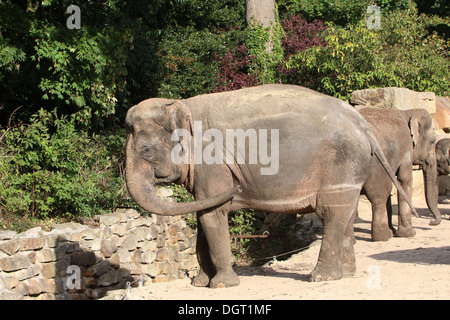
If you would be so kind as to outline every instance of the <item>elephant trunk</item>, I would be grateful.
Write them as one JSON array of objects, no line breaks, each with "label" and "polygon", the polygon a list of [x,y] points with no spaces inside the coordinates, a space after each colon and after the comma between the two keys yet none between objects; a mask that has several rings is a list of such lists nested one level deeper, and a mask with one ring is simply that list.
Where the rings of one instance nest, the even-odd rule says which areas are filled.
[{"label": "elephant trunk", "polygon": [[434,216],[435,219],[430,222],[430,225],[438,225],[441,221],[441,214],[438,208],[438,190],[437,179],[436,160],[432,161],[428,161],[422,164],[423,176],[424,178],[425,196],[428,207]]},{"label": "elephant trunk", "polygon": [[235,187],[215,196],[204,200],[184,203],[177,203],[167,202],[161,199],[156,193],[154,181],[154,174],[150,164],[145,160],[140,157],[135,155],[135,151],[132,148],[132,139],[128,139],[126,147],[126,185],[131,196],[140,207],[149,212],[161,215],[169,216],[180,215],[211,208],[225,203],[231,200],[233,196],[240,192],[239,187]]}]

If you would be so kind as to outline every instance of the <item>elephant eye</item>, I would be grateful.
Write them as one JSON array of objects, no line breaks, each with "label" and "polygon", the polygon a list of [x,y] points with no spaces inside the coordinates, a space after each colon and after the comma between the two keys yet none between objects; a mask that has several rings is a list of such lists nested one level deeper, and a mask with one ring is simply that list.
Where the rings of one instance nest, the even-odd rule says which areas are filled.
[{"label": "elephant eye", "polygon": [[157,150],[157,146],[151,145],[147,146],[142,147],[140,153],[142,157],[147,158],[148,158],[155,154]]},{"label": "elephant eye", "polygon": [[433,147],[435,145],[436,141],[435,137],[434,140],[433,138],[430,142],[430,147]]}]

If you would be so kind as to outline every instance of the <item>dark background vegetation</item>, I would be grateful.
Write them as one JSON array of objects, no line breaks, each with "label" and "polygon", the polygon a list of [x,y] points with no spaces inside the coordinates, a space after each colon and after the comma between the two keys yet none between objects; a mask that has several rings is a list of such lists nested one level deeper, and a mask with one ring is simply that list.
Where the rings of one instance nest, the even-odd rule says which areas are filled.
[{"label": "dark background vegetation", "polygon": [[[399,86],[418,91],[432,91],[439,95],[448,95],[449,65],[449,3],[444,0],[384,0],[374,1],[381,9],[381,30],[371,30],[366,27],[368,0],[277,0],[278,20],[283,32],[277,34],[282,46],[268,68],[252,51],[261,35],[248,26],[245,17],[245,0],[86,0],[82,1],[66,0],[1,0],[0,8],[0,228],[25,228],[32,223],[65,219],[80,219],[134,204],[127,195],[123,180],[124,117],[131,106],[148,97],[185,98],[199,94],[230,90],[266,83],[293,83],[347,100],[353,90],[375,87]],[[81,10],[81,30],[66,28],[67,6],[77,4]],[[180,202],[189,196],[175,188]]]}]

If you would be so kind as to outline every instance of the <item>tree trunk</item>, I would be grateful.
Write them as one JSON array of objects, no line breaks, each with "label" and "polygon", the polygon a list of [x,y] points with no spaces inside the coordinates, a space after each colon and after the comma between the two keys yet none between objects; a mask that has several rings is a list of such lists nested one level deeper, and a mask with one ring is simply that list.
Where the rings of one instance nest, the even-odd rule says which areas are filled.
[{"label": "tree trunk", "polygon": [[260,24],[264,27],[268,27],[275,22],[275,0],[246,0],[246,19],[248,24],[255,22]]},{"label": "tree trunk", "polygon": [[[262,25],[265,29],[272,26],[276,23],[275,16],[275,0],[246,0],[246,16],[247,24],[250,26],[254,24]],[[273,31],[271,27],[270,33],[271,32],[270,40],[266,44],[266,48],[267,52],[271,53],[273,49],[272,36]]]}]

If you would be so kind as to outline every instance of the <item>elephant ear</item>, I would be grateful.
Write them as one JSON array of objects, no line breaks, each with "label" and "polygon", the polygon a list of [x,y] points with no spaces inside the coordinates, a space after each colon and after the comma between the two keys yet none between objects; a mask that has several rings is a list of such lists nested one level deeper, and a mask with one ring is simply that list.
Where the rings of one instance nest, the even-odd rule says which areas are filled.
[{"label": "elephant ear", "polygon": [[193,132],[193,128],[191,114],[187,106],[181,101],[177,100],[172,103],[162,106],[163,110],[166,115],[168,122],[167,128],[172,132],[178,129],[186,129],[191,135]]},{"label": "elephant ear", "polygon": [[[190,153],[189,151],[191,146],[191,138],[193,134],[193,128],[192,119],[190,111],[187,107],[182,101],[177,100],[173,102],[162,106],[162,109],[165,115],[166,123],[166,128],[172,133],[171,140],[174,141],[178,141],[180,143],[185,156],[188,157]],[[186,158],[185,163],[189,162],[190,159]]]},{"label": "elephant ear", "polygon": [[412,116],[409,121],[410,134],[411,134],[412,139],[413,143],[413,147],[415,147],[417,144],[419,140],[419,136],[420,136],[422,130],[419,119],[417,117],[413,116]]},{"label": "elephant ear", "polygon": [[[191,113],[187,106],[181,100],[177,100],[169,104],[163,105],[162,109],[165,114],[167,121],[167,128],[172,134],[172,141],[178,141],[183,150],[184,164],[188,164],[188,166],[183,166],[180,178],[176,183],[183,184],[192,192],[194,184],[193,177],[194,179],[194,167],[192,159],[190,158],[191,154],[191,140],[193,133],[193,125]],[[182,132],[178,132],[181,128]]]}]

